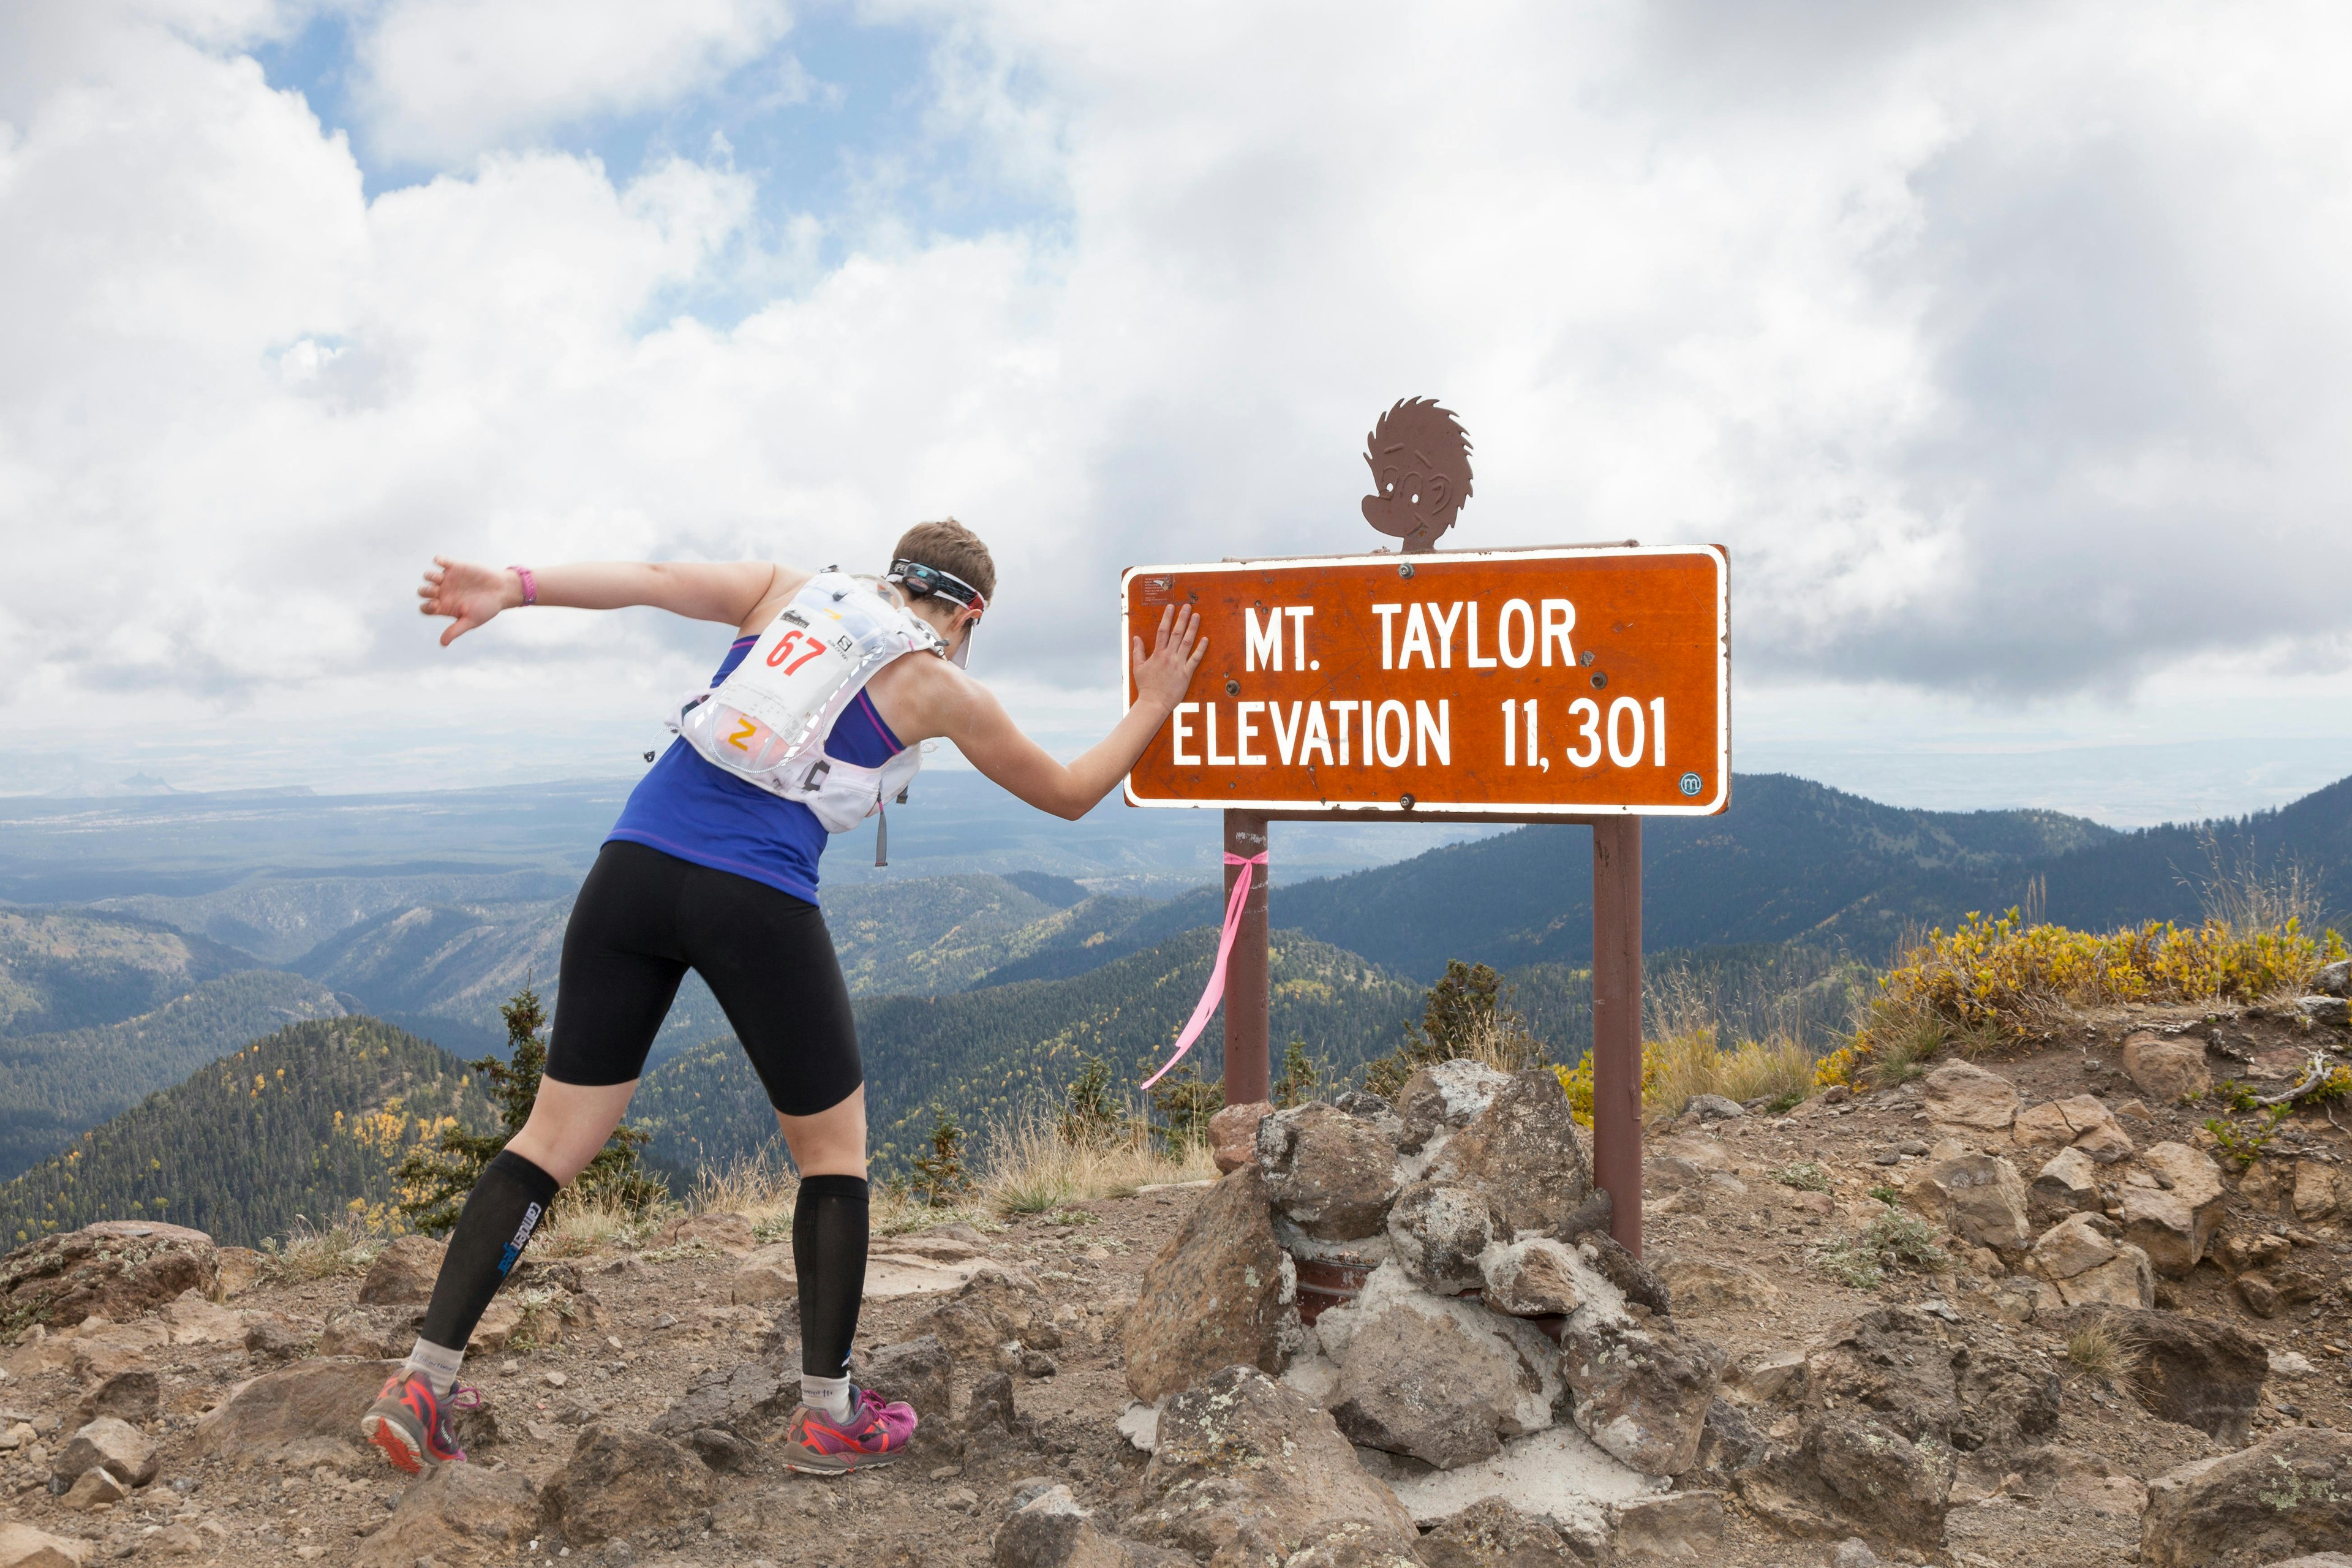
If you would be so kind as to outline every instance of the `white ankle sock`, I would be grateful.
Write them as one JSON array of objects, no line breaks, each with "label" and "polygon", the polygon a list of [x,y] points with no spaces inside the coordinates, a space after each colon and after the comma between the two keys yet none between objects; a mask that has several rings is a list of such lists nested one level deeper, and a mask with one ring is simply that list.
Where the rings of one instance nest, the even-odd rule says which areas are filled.
[{"label": "white ankle sock", "polygon": [[463,1351],[447,1349],[418,1338],[404,1363],[407,1369],[424,1375],[436,1396],[446,1396],[454,1385],[463,1360]]},{"label": "white ankle sock", "polygon": [[811,1409],[819,1410],[836,1422],[846,1421],[854,1415],[851,1384],[846,1377],[826,1379],[810,1376],[803,1373],[801,1385],[801,1401]]}]

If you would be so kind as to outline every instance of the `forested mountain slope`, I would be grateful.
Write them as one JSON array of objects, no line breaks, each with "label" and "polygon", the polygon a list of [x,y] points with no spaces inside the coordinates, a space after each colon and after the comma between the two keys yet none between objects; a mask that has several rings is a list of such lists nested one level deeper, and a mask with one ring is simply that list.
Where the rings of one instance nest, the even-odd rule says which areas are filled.
[{"label": "forested mountain slope", "polygon": [[[875,1158],[892,1166],[917,1148],[942,1108],[974,1128],[1032,1101],[1055,1100],[1089,1056],[1106,1058],[1119,1086],[1132,1088],[1164,1058],[1202,990],[1213,952],[1214,931],[1201,929],[1070,979],[1035,981],[960,994],[866,998],[856,1003]],[[1394,1046],[1421,1008],[1422,989],[1360,959],[1296,933],[1281,932],[1273,942],[1273,1039],[1298,1039],[1337,1068],[1349,1069]],[[731,1037],[689,1048],[646,1077],[629,1118],[655,1133],[652,1156],[673,1170],[758,1151],[774,1135],[774,1122],[759,1085]],[[1222,1068],[1222,1028],[1213,1022],[1191,1055],[1211,1077]]]},{"label": "forested mountain slope", "polygon": [[[2044,812],[1928,813],[1888,807],[1790,776],[1740,775],[1727,813],[1715,817],[1649,819],[1644,826],[1644,942],[1654,947],[1691,948],[1732,943],[1838,940],[1875,959],[1911,924],[2023,898],[2027,875],[2063,853],[2116,837],[2110,828]],[[1578,826],[1536,826],[1347,877],[1286,886],[1280,879],[1280,825],[1276,826],[1273,919],[1418,977],[1434,977],[1449,957],[1473,958],[1503,967],[1547,960],[1587,963],[1591,941],[1591,831]]]},{"label": "forested mountain slope", "polygon": [[2323,907],[2323,918],[2342,925],[2352,921],[2352,777],[2274,810],[2209,823],[2174,824],[2114,835],[2046,864],[2048,917],[2065,924],[2102,928],[2152,920],[2196,918],[2203,893],[2217,878],[2241,881],[2250,872],[2277,883],[2291,871],[2299,873]]},{"label": "forested mountain slope", "polygon": [[330,990],[301,977],[271,971],[250,971],[209,981],[152,1011],[121,1022],[0,1042],[0,1181],[68,1148],[79,1135],[152,1092],[178,1083],[202,1065],[292,1021],[341,1016],[344,1010]]},{"label": "forested mountain slope", "polygon": [[145,1012],[219,975],[256,967],[250,957],[212,941],[134,915],[75,909],[0,909],[0,1039],[108,1024]]},{"label": "forested mountain slope", "polygon": [[343,1018],[295,1024],[253,1042],[89,1131],[69,1151],[0,1186],[0,1237],[16,1241],[105,1218],[155,1218],[204,1229],[222,1242],[251,1246],[287,1228],[298,1215],[330,1221],[354,1204],[369,1209],[393,1198],[392,1172],[408,1148],[451,1116],[478,1127],[488,1123],[489,1106],[461,1063],[440,1048],[370,1018]]},{"label": "forested mountain slope", "polygon": [[425,905],[387,910],[322,942],[299,961],[299,971],[325,985],[357,997],[366,1012],[467,1053],[500,1047],[503,1038],[496,1006],[528,983],[552,991],[570,900],[504,904]]},{"label": "forested mountain slope", "polygon": [[[2197,921],[2213,876],[2298,868],[2341,922],[2352,889],[2352,778],[2278,810],[2240,819],[2121,833],[2081,819],[2039,811],[1930,813],[1892,808],[1787,775],[1740,775],[1727,813],[1709,818],[1653,818],[1644,823],[1644,942],[1656,949],[1790,941],[1838,943],[1875,963],[1910,930],[2026,902],[2029,883],[2041,882],[2049,918],[2080,928],[2103,930],[2149,920]],[[1418,977],[1433,977],[1453,956],[1507,966],[1545,960],[1586,963],[1591,941],[1591,833],[1580,827],[1536,826],[1346,877],[1289,885],[1280,880],[1281,826],[1275,827],[1273,919]]]}]

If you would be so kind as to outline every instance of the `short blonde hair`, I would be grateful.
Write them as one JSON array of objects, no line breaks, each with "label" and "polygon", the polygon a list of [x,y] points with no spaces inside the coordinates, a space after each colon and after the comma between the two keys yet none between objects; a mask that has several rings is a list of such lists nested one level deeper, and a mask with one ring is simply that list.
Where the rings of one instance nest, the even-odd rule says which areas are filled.
[{"label": "short blonde hair", "polygon": [[908,560],[953,575],[971,584],[984,598],[993,601],[996,586],[996,571],[991,552],[980,537],[967,527],[950,517],[940,521],[920,522],[905,532],[895,547],[894,559]]}]

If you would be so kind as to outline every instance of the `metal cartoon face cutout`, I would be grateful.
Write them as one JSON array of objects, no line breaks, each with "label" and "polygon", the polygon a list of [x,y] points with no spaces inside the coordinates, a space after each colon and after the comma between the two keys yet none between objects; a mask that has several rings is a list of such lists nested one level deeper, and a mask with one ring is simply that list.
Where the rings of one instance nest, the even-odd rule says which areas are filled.
[{"label": "metal cartoon face cutout", "polygon": [[1381,417],[1367,439],[1366,460],[1372,473],[1374,493],[1362,499],[1364,519],[1378,531],[1401,539],[1402,552],[1414,553],[1433,550],[1437,538],[1454,525],[1462,506],[1472,495],[1471,442],[1453,414],[1433,399],[1401,399]]}]

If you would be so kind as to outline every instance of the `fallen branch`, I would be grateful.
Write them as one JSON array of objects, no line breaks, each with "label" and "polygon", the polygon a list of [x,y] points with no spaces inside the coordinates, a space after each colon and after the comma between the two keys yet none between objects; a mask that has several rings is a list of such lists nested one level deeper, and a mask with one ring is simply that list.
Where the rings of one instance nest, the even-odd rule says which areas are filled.
[{"label": "fallen branch", "polygon": [[2289,1103],[2317,1087],[2324,1082],[2336,1065],[2321,1054],[2314,1051],[2309,1058],[2305,1079],[2294,1088],[2274,1095],[2253,1097],[2253,1107],[2268,1107]]}]

